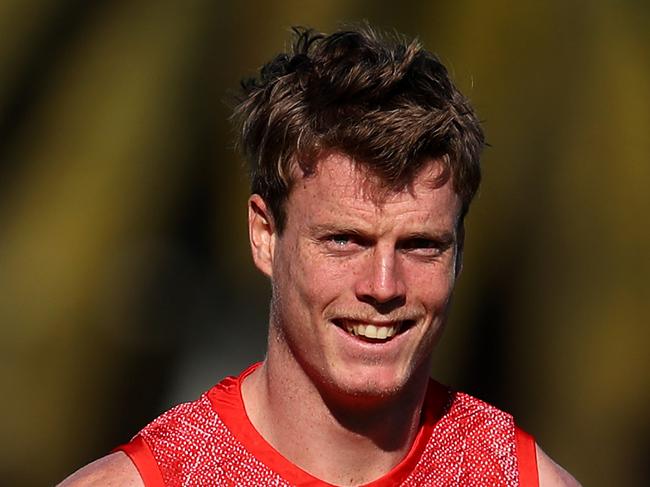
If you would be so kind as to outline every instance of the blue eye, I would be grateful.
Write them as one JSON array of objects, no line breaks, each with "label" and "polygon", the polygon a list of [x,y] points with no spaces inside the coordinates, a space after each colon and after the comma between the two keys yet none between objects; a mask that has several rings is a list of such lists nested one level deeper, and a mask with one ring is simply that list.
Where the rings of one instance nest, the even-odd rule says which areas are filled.
[{"label": "blue eye", "polygon": [[343,246],[346,245],[351,242],[351,238],[349,236],[345,235],[332,235],[334,236],[330,236],[330,241],[339,246]]},{"label": "blue eye", "polygon": [[453,241],[452,237],[439,239],[424,237],[414,237],[402,241],[398,246],[399,249],[403,251],[414,255],[418,255],[423,257],[434,258],[439,256],[449,249],[453,245]]},{"label": "blue eye", "polygon": [[339,232],[329,232],[324,234],[317,239],[326,251],[334,253],[338,255],[349,255],[372,245],[372,241],[356,232],[343,230]]}]

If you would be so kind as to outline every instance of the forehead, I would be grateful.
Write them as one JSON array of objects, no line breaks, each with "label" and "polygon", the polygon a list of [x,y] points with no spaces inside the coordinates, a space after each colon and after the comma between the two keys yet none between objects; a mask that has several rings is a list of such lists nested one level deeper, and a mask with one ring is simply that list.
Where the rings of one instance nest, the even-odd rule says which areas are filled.
[{"label": "forehead", "polygon": [[443,224],[456,225],[461,209],[461,199],[453,189],[453,185],[450,178],[446,181],[440,182],[442,167],[440,163],[434,160],[424,165],[422,169],[406,187],[397,190],[388,188],[367,170],[344,154],[334,153],[318,161],[312,174],[295,177],[293,187],[287,201],[287,216],[309,220],[327,216],[344,220],[349,217],[356,217],[360,219],[398,219],[407,217]]}]

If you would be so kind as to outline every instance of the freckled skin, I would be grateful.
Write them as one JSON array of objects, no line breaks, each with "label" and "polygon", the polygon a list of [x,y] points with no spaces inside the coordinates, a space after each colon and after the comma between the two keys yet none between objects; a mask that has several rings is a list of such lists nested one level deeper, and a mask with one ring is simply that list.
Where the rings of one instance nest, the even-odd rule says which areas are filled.
[{"label": "freckled skin", "polygon": [[[286,226],[281,236],[274,234],[270,271],[273,287],[271,323],[270,357],[281,358],[284,371],[301,368],[318,389],[345,396],[376,397],[397,395],[416,374],[420,385],[428,375],[429,357],[443,327],[458,268],[459,248],[458,221],[461,203],[450,182],[436,188],[432,183],[437,167],[433,161],[416,178],[411,187],[397,193],[389,193],[380,201],[369,197],[374,187],[345,155],[333,154],[318,164],[316,174],[296,182],[286,204]],[[369,346],[343,332],[336,322],[346,318],[362,321],[398,323],[407,318],[411,324],[408,329],[385,344]]]},{"label": "freckled skin", "polygon": [[[373,189],[345,155],[335,154],[320,162],[315,176],[297,181],[286,203],[287,221],[284,233],[279,237],[264,201],[256,194],[249,199],[249,227],[253,257],[257,266],[272,279],[273,291],[268,351],[265,362],[242,383],[242,395],[250,420],[263,437],[290,461],[319,478],[338,485],[364,484],[389,471],[406,455],[418,431],[422,402],[428,376],[430,354],[441,332],[461,259],[462,229],[458,221],[461,203],[449,183],[435,189],[430,183],[437,167],[433,161],[405,191],[386,195],[382,201],[367,197]],[[144,485],[136,468],[123,453],[114,453],[84,467],[63,482],[64,486]],[[348,334],[336,323],[347,318],[359,321],[390,323],[409,319],[411,325],[391,340],[380,344],[370,344]],[[540,486],[580,486],[575,480],[537,447]]]}]

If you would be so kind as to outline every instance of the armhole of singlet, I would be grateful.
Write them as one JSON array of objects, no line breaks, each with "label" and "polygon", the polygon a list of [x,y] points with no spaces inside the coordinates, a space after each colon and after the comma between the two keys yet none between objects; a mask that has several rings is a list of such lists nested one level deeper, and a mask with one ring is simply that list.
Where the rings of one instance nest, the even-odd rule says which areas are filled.
[{"label": "armhole of singlet", "polygon": [[142,437],[138,435],[132,439],[129,443],[116,447],[113,451],[121,451],[125,453],[136,467],[143,481],[145,487],[165,487],[160,470],[151,450],[146,442]]},{"label": "armhole of singlet", "polygon": [[523,487],[539,487],[539,481],[537,460],[536,453],[536,443],[534,437],[515,425],[515,434],[518,466],[519,478],[519,485]]}]

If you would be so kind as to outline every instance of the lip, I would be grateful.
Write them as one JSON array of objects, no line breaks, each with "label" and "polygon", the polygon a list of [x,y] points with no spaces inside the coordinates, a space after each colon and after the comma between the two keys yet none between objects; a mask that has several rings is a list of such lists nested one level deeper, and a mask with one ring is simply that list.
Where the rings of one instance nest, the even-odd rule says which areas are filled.
[{"label": "lip", "polygon": [[[338,318],[329,321],[336,330],[337,335],[345,339],[344,346],[348,346],[363,350],[367,352],[387,352],[392,349],[396,349],[400,347],[402,342],[406,339],[416,325],[416,320],[397,320],[389,321],[367,320],[362,320],[343,318]],[[398,329],[397,333],[391,338],[387,340],[376,340],[359,337],[349,333],[346,329],[345,322],[353,322],[361,324],[370,324],[379,327],[396,326]]]},{"label": "lip", "polygon": [[349,318],[342,317],[329,320],[331,323],[345,331],[345,324],[350,323],[368,325],[373,325],[376,327],[396,327],[398,331],[395,336],[396,336],[406,331],[414,326],[417,321],[413,319],[395,320],[372,320]]},{"label": "lip", "polygon": [[[395,336],[391,340],[383,341],[368,341],[352,335],[335,325],[335,331],[334,335],[338,350],[341,353],[350,360],[358,359],[361,357],[386,364],[388,363],[399,355],[407,341],[410,334],[410,330]],[[386,363],[385,360],[390,360]]]}]

